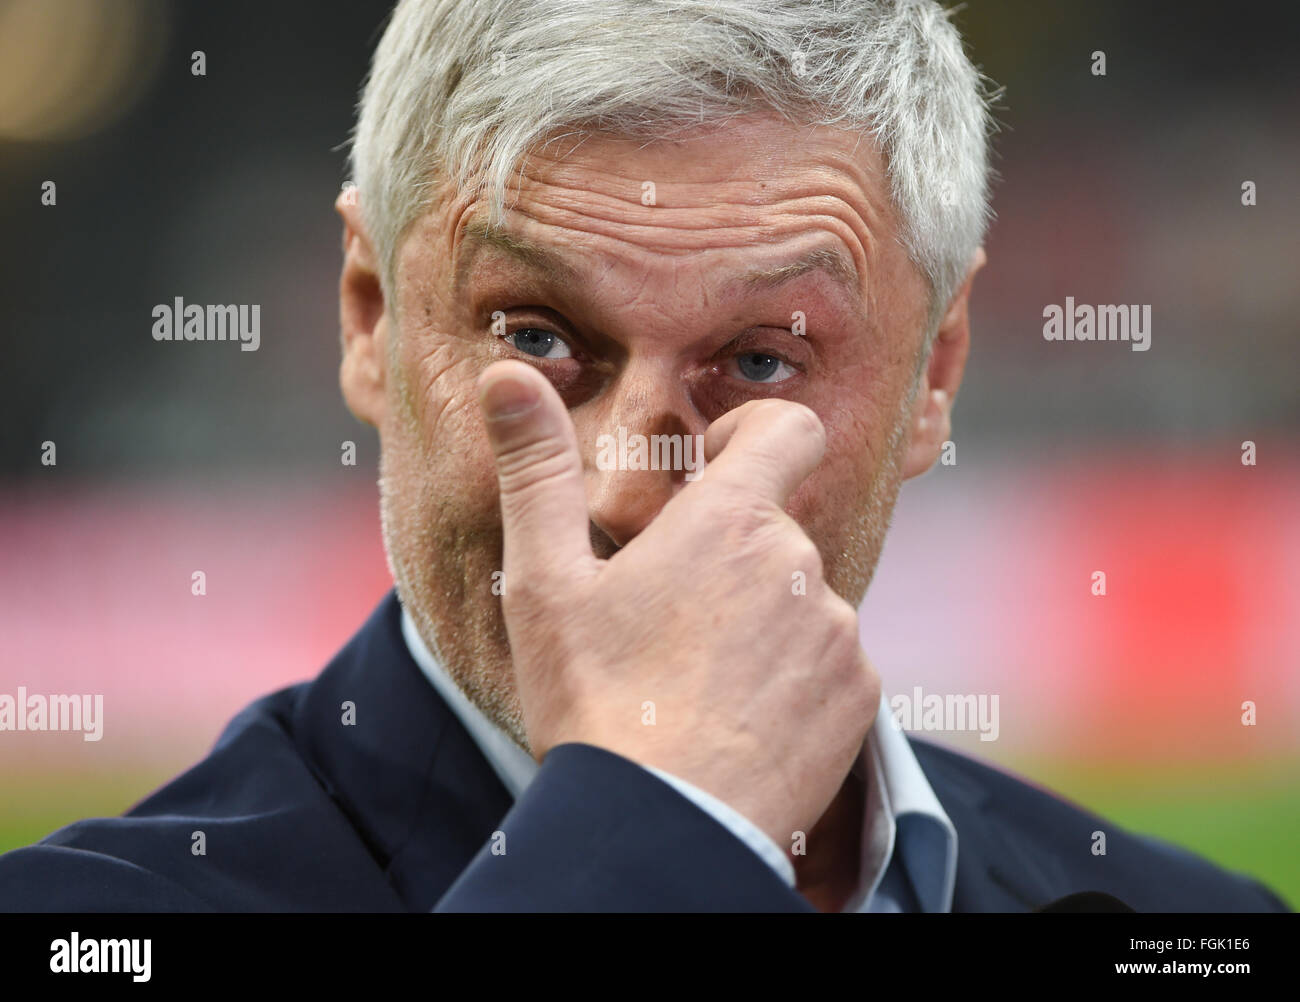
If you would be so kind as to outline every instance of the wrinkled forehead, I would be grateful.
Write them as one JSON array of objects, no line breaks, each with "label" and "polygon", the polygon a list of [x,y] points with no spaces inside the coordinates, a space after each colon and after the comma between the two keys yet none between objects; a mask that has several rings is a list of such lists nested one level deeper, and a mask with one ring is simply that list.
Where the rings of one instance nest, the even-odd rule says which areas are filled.
[{"label": "wrinkled forehead", "polygon": [[557,136],[537,145],[520,165],[505,199],[509,209],[502,219],[492,215],[489,193],[479,192],[449,199],[433,223],[445,251],[442,257],[459,288],[480,268],[506,259],[558,279],[569,277],[576,267],[676,272],[688,265],[698,274],[716,272],[719,279],[739,288],[772,286],[815,272],[850,298],[867,299],[874,275],[885,275],[898,264],[898,221],[878,147],[869,136],[834,128],[791,123],[776,116],[754,115],[719,125],[701,126],[655,140],[598,134]]}]

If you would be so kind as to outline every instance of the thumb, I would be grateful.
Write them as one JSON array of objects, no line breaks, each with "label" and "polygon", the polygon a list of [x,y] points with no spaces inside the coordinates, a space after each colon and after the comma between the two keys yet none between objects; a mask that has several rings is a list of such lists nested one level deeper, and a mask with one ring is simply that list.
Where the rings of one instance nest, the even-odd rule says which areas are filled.
[{"label": "thumb", "polygon": [[595,558],[591,549],[588,511],[583,476],[583,465],[571,419],[565,405],[549,381],[529,364],[512,360],[497,362],[487,368],[478,379],[479,402],[496,462],[503,527],[504,571],[508,590],[517,580],[537,580],[560,572],[570,574]]}]

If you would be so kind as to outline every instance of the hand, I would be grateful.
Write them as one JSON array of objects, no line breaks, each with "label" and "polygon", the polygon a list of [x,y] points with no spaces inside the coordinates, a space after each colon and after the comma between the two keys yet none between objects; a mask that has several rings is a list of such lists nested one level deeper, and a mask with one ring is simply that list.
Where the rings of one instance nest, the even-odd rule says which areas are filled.
[{"label": "hand", "polygon": [[[569,413],[548,380],[525,362],[506,361],[491,365],[479,379],[479,394],[497,466],[504,537],[505,617],[526,731],[535,757],[566,741],[587,743],[674,774],[724,801],[785,847],[796,830],[810,831],[838,792],[877,713],[880,681],[861,648],[855,610],[824,583],[820,552],[783,506],[825,453],[825,431],[813,410],[786,400],[751,401],[719,418],[705,432],[705,472],[673,497],[646,528],[608,561],[592,554],[582,459]],[[794,571],[806,574],[806,595],[792,593]],[[646,700],[654,702],[654,725],[642,723]]]}]

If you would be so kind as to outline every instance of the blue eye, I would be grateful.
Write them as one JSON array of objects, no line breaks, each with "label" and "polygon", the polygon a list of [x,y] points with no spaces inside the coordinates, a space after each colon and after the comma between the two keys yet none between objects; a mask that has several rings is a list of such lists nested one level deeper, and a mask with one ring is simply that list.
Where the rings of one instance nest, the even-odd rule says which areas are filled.
[{"label": "blue eye", "polygon": [[753,382],[768,383],[782,382],[796,372],[791,366],[775,356],[761,353],[747,353],[736,357],[737,367],[744,378]]},{"label": "blue eye", "polygon": [[556,359],[571,357],[571,352],[568,345],[554,333],[543,329],[525,327],[504,336],[505,340],[522,352],[540,358]]}]

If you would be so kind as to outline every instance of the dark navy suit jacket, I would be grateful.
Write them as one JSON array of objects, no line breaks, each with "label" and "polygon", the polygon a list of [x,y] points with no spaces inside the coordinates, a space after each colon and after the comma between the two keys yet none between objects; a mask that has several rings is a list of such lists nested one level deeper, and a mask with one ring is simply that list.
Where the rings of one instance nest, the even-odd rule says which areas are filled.
[{"label": "dark navy suit jacket", "polygon": [[[316,680],[280,690],[250,705],[229,724],[208,757],[119,818],[85,820],[65,827],[37,844],[0,856],[0,909],[11,911],[553,911],[811,911],[811,906],[722,825],[646,770],[613,753],[580,743],[555,747],[515,805],[475,743],[410,657],[400,630],[400,606],[392,592]],[[1085,889],[1110,893],[1139,911],[1286,910],[1265,887],[1171,846],[1129,834],[1019,780],[926,742],[911,740],[921,767],[959,833],[954,911],[1027,911]],[[1106,855],[1092,855],[1092,832],[1107,832]],[[194,832],[205,835],[206,855],[193,855]],[[355,703],[355,724],[344,725],[344,701]],[[497,830],[504,832],[505,854],[490,851]]]}]

